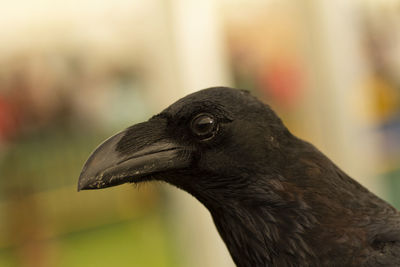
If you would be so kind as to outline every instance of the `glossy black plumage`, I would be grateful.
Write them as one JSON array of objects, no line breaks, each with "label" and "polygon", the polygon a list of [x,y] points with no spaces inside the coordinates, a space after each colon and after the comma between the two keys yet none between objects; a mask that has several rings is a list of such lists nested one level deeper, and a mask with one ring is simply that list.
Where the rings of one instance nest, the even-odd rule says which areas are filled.
[{"label": "glossy black plumage", "polygon": [[[400,266],[400,215],[398,211],[363,187],[347,175],[312,145],[292,135],[270,108],[245,91],[221,87],[202,90],[183,98],[146,122],[133,126],[113,137],[96,150],[85,165],[79,180],[78,189],[97,189],[128,182],[140,182],[146,180],[162,180],[178,187],[193,195],[207,207],[221,236],[225,242],[236,265],[240,267],[269,266]],[[206,114],[205,122],[215,122],[206,138],[197,135],[192,130],[193,119],[200,114]]]}]

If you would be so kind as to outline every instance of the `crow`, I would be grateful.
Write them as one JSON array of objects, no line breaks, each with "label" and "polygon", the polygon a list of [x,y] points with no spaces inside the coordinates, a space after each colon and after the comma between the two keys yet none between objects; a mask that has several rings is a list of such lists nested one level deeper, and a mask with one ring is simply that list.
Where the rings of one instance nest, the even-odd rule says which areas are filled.
[{"label": "crow", "polygon": [[132,126],[106,140],[93,152],[85,164],[79,178],[78,190],[104,188],[125,183],[137,183],[154,180],[167,182],[193,195],[209,210],[218,231],[238,267],[280,266],[400,266],[400,213],[393,207],[375,195],[351,178],[311,144],[296,137],[287,129],[271,108],[246,91],[223,87],[213,87],[196,92],[181,99],[147,121]]}]

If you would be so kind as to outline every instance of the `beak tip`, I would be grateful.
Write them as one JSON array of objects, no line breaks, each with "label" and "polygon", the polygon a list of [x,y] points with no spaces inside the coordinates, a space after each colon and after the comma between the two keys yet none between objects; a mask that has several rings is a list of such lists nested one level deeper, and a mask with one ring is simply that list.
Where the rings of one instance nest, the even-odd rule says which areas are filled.
[{"label": "beak tip", "polygon": [[80,192],[80,191],[85,189],[85,187],[80,181],[78,184],[77,191]]},{"label": "beak tip", "polygon": [[81,181],[79,181],[77,189],[77,192],[80,192],[81,190],[85,190],[85,187]]},{"label": "beak tip", "polygon": [[78,181],[78,185],[77,190],[78,192],[82,190],[90,189],[90,185],[89,187],[91,180],[89,179],[84,174],[84,170],[83,170],[80,175]]},{"label": "beak tip", "polygon": [[83,183],[79,183],[77,190],[79,192],[83,190],[94,189],[93,187],[88,184]]},{"label": "beak tip", "polygon": [[79,178],[78,183],[77,190],[79,193],[82,189],[83,190],[102,189],[110,186],[108,179],[104,179],[103,176],[104,175],[88,176],[86,173],[82,172]]}]

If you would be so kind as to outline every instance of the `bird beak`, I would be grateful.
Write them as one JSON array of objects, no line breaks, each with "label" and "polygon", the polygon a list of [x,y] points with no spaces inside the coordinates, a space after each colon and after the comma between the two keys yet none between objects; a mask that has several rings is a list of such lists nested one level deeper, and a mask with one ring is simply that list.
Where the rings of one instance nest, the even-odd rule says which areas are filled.
[{"label": "bird beak", "polygon": [[190,157],[188,157],[187,149],[166,138],[161,137],[165,127],[165,123],[150,120],[150,121],[135,125],[111,137],[102,143],[91,155],[85,164],[81,172],[78,183],[78,191],[90,189],[99,189],[118,185],[130,182],[139,182],[147,179],[156,173],[187,167],[190,163]]}]

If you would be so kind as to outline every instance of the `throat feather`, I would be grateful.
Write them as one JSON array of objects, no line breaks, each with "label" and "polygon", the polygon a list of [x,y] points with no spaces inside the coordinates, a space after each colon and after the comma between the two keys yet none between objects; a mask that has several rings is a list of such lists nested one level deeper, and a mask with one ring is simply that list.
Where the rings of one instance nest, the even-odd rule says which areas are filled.
[{"label": "throat feather", "polygon": [[308,262],[316,262],[315,256],[308,243],[307,236],[307,232],[315,225],[316,221],[315,217],[308,211],[303,209],[307,206],[294,203],[283,204],[278,207],[266,204],[262,206],[242,206],[230,207],[230,209],[216,210],[210,209],[216,226],[228,249],[237,266],[239,267],[262,266],[302,266]]}]

